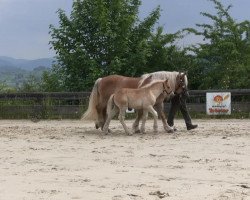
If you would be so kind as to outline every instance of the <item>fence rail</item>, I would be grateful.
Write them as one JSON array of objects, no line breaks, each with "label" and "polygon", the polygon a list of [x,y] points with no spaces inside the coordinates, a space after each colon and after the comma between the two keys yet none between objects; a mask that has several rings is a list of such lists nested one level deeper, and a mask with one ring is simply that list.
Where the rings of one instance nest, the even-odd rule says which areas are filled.
[{"label": "fence rail", "polygon": [[[46,92],[42,93],[0,93],[0,118],[4,119],[15,118],[79,118],[86,109],[88,102],[88,98],[91,92],[55,92],[51,93]],[[250,113],[250,89],[236,89],[232,90],[189,90],[190,98],[188,102],[188,108],[191,113],[193,112],[206,113],[206,105],[205,98],[207,92],[231,92],[232,100],[232,112],[241,112]],[[166,105],[167,110],[169,107],[169,102]]]},{"label": "fence rail", "polygon": [[50,92],[46,92],[40,93],[36,92],[34,93],[0,93],[0,100],[6,100],[21,99],[25,100],[26,99],[56,99],[60,100],[71,99],[75,99],[80,100],[80,99],[88,97],[90,94],[90,92],[54,92],[48,93]]},{"label": "fence rail", "polygon": [[[38,99],[47,99],[45,98],[57,99],[61,100],[62,99],[79,99],[88,97],[90,94],[90,92],[36,92],[32,93],[0,93],[0,100],[3,99],[27,99],[25,98],[33,99],[31,98]],[[250,96],[250,89],[234,89],[230,90],[191,90],[189,91],[190,95],[191,96],[195,97],[206,96],[206,93],[209,92],[231,92],[231,95],[234,96],[244,96],[242,95]]]}]

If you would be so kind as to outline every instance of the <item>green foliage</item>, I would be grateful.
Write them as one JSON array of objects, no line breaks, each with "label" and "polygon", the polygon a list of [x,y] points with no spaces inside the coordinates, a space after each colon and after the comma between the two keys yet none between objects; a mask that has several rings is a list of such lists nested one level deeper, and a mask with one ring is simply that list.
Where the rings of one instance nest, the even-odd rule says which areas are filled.
[{"label": "green foliage", "polygon": [[15,68],[9,67],[9,69],[4,67],[0,69],[1,70],[0,77],[0,91],[13,92],[19,92],[17,91],[24,92],[35,92],[42,91],[41,84],[42,80],[41,79],[43,72],[47,71],[50,68],[48,68],[40,66],[35,68],[31,71],[25,70],[19,68]]},{"label": "green foliage", "polygon": [[208,14],[210,13],[201,12],[202,15],[210,19],[213,23],[209,24],[197,24],[198,29],[186,29],[187,31],[203,37],[205,42],[189,48],[195,55],[196,61],[195,60],[196,66],[192,69],[197,71],[195,79],[196,84],[196,88],[207,89],[215,88],[216,89],[250,88],[250,77],[249,73],[250,67],[250,49],[249,38],[246,37],[250,29],[250,25],[249,21],[237,22],[230,16],[229,11],[232,6],[225,7],[217,0],[209,0],[214,3],[216,11],[216,15]]},{"label": "green foliage", "polygon": [[[52,39],[50,43],[57,54],[58,61],[50,75],[53,81],[54,72],[60,74],[59,78],[65,91],[80,91],[90,89],[95,81],[98,77],[113,74],[120,74],[133,76],[141,74],[150,54],[150,49],[148,41],[155,24],[159,17],[160,8],[158,7],[154,10],[141,22],[138,17],[138,11],[141,1],[139,0],[77,0],[73,2],[71,15],[68,17],[63,10],[58,10],[59,21],[60,27],[50,26],[50,32]],[[47,78],[50,76],[44,76]]]},{"label": "green foliage", "polygon": [[140,21],[138,17],[138,11],[142,0],[75,0],[73,3],[71,15],[67,16],[63,10],[58,10],[59,22],[59,27],[50,26],[50,32],[52,39],[50,43],[52,47],[57,53],[57,61],[50,72],[45,72],[43,76],[43,87],[45,91],[86,91],[91,89],[95,80],[100,77],[106,76],[112,74],[119,74],[129,76],[139,76],[144,73],[163,70],[172,71],[188,71],[189,85],[191,89],[219,89],[250,88],[250,25],[249,21],[238,22],[232,18],[229,12],[232,5],[226,7],[218,0],[210,0],[214,5],[217,14],[201,12],[203,16],[210,19],[210,23],[197,24],[197,29],[189,28],[184,30],[188,32],[203,37],[204,42],[187,48],[182,49],[177,46],[176,41],[183,36],[179,32],[172,34],[165,34],[162,27],[155,28],[160,15],[160,8],[158,7],[151,12],[144,20]]},{"label": "green foliage", "polygon": [[0,84],[0,92],[3,93],[16,92],[16,88],[9,86],[4,82],[1,81]]},{"label": "green foliage", "polygon": [[23,83],[19,89],[20,92],[36,92],[41,91],[41,78],[34,75],[29,75],[23,82]]},{"label": "green foliage", "polygon": [[148,60],[147,66],[145,67],[143,72],[141,74],[146,73],[144,72],[149,72],[165,70],[169,71],[174,70],[175,70],[179,67],[176,66],[179,60],[179,55],[183,53],[174,43],[175,41],[176,40],[180,38],[180,36],[178,32],[174,34],[164,34],[163,31],[163,27],[157,27],[159,28],[155,31],[157,32],[152,34],[149,41],[150,52],[151,54]]},{"label": "green foliage", "polygon": [[61,77],[60,70],[56,71],[57,67],[57,66],[58,65],[54,66],[52,70],[48,71],[46,71],[43,73],[41,86],[42,90],[42,91],[51,92],[63,92],[64,90],[63,83]]}]

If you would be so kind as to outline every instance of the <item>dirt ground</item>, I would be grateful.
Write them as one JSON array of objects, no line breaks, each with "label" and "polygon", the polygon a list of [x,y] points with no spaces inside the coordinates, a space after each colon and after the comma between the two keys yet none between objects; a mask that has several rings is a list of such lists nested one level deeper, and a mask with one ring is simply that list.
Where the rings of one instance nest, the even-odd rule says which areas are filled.
[{"label": "dirt ground", "polygon": [[[0,121],[0,200],[38,200],[42,199],[51,200],[55,199],[62,200],[76,199],[91,200],[155,200],[159,199],[186,200],[219,199],[224,200],[231,199],[235,200],[250,199],[250,120],[242,120],[230,119],[226,120],[194,120],[199,126],[196,130],[186,131],[183,120],[176,120],[177,132],[173,134],[165,133],[159,121],[160,133],[154,134],[152,130],[152,120],[146,123],[147,131],[145,135],[136,134],[132,136],[126,136],[119,121],[111,121],[112,134],[103,136],[99,130],[95,130],[93,123],[76,120],[48,121],[42,121],[35,123],[30,121],[20,120],[11,121],[5,120]],[[126,121],[130,128],[133,121]]]}]

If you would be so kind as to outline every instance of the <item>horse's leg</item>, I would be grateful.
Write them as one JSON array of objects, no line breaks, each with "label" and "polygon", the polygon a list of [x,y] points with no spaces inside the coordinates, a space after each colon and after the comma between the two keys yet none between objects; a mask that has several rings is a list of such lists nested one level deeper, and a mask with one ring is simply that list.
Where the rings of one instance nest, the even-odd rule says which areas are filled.
[{"label": "horse's leg", "polygon": [[158,126],[157,122],[158,118],[158,115],[156,111],[153,107],[154,106],[149,106],[148,111],[153,115],[154,119],[154,123],[153,128],[155,133],[159,132],[158,131]]},{"label": "horse's leg", "polygon": [[117,114],[118,110],[116,106],[114,106],[112,110],[111,109],[110,113],[107,114],[107,118],[103,127],[103,131],[105,135],[106,133],[106,135],[111,131],[108,129],[111,119]]},{"label": "horse's leg", "polygon": [[159,117],[162,121],[164,129],[168,132],[172,130],[171,129],[167,123],[166,118],[166,117],[163,110],[164,110],[164,105],[163,103],[165,95],[164,97],[164,95],[160,95],[157,99],[155,104],[154,107],[157,112]]},{"label": "horse's leg", "polygon": [[102,109],[102,104],[98,104],[96,107],[97,113],[98,117],[97,115],[97,120],[95,122],[95,126],[97,130],[99,128],[102,127],[103,118]]},{"label": "horse's leg", "polygon": [[96,129],[101,128],[103,131],[103,128],[107,118],[107,113],[106,108],[107,110],[107,105],[106,105],[102,103],[101,103],[97,105],[96,108],[98,114],[98,118],[96,122],[95,123]]},{"label": "horse's leg", "polygon": [[165,104],[161,103],[159,103],[154,106],[154,107],[158,114],[158,115],[162,121],[164,129],[169,133],[173,133],[174,132],[173,128],[168,125],[165,114],[163,110],[164,110],[164,106],[163,105]]},{"label": "horse's leg", "polygon": [[145,134],[145,125],[148,115],[148,110],[143,110],[142,122],[141,127],[141,133]]},{"label": "horse's leg", "polygon": [[139,122],[142,117],[143,113],[143,110],[137,110],[137,113],[136,118],[132,126],[134,134],[135,133],[140,133],[139,126]]},{"label": "horse's leg", "polygon": [[104,106],[103,107],[101,111],[102,115],[102,121],[100,123],[101,128],[103,131],[104,124],[105,124],[108,117],[107,110],[107,106],[106,105]]},{"label": "horse's leg", "polygon": [[125,131],[128,135],[132,135],[132,134],[128,129],[128,128],[125,123],[124,120],[125,116],[126,108],[120,108],[119,117],[118,117]]}]

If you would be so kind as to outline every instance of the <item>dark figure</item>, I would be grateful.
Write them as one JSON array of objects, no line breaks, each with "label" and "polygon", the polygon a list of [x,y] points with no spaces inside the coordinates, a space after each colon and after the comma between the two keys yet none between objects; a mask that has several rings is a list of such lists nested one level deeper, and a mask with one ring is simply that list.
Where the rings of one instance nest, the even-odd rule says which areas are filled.
[{"label": "dark figure", "polygon": [[170,110],[169,113],[168,117],[167,122],[169,126],[173,126],[174,124],[174,118],[176,113],[179,108],[181,112],[185,121],[187,129],[188,130],[194,129],[198,127],[198,125],[193,125],[191,119],[190,115],[189,115],[186,103],[186,101],[189,96],[189,95],[188,91],[184,91],[184,92],[180,94],[176,94],[171,100]]}]

